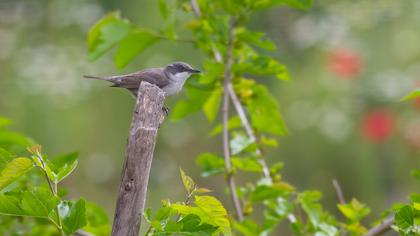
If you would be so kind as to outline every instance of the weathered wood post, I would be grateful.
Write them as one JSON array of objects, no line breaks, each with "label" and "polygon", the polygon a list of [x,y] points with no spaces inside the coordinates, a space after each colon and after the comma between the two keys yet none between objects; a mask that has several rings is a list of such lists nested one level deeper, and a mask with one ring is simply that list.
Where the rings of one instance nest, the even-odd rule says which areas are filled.
[{"label": "weathered wood post", "polygon": [[130,129],[126,153],[126,157],[122,172],[122,176],[113,224],[112,231],[112,236],[137,236],[139,232],[141,221],[141,217],[143,213],[146,199],[147,188],[150,170],[151,166],[158,128],[163,119],[164,115],[162,109],[164,98],[164,92],[156,86],[146,82],[142,82],[139,89]]}]

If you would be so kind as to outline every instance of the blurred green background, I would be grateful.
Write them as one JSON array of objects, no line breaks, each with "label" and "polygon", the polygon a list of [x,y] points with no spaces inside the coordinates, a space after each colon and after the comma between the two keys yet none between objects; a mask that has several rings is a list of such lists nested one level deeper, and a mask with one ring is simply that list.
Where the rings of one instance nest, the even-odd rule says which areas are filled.
[{"label": "blurred green background", "polygon": [[[290,132],[288,136],[280,139],[280,147],[269,151],[269,162],[284,161],[283,178],[301,189],[320,189],[324,194],[323,204],[336,213],[336,195],[331,183],[334,178],[339,181],[347,198],[356,197],[373,209],[372,219],[394,202],[406,200],[404,196],[419,188],[409,174],[409,170],[420,166],[420,101],[402,103],[397,101],[420,83],[420,0],[374,0],[344,1],[324,0],[316,1],[311,11],[303,12],[282,8],[256,13],[251,21],[253,29],[266,32],[277,44],[279,49],[276,55],[288,67],[293,78],[291,82],[279,82],[275,79],[262,81],[270,85],[271,92],[278,98]],[[117,194],[130,119],[134,100],[127,91],[107,87],[106,83],[81,79],[83,74],[108,75],[135,71],[146,67],[160,66],[179,59],[200,68],[201,55],[189,44],[168,42],[155,45],[140,56],[123,71],[115,70],[110,54],[95,62],[87,61],[86,36],[89,28],[107,12],[117,10],[138,25],[156,28],[162,23],[156,0],[93,1],[79,0],[66,1],[52,0],[0,0],[0,115],[12,119],[14,123],[11,128],[33,137],[50,156],[75,151],[81,152],[79,167],[65,183],[72,197],[82,196],[103,206],[112,215]],[[207,135],[214,125],[209,124],[200,112],[178,122],[167,121],[161,126],[150,179],[149,206],[158,206],[161,199],[183,200],[185,194],[179,176],[180,166],[202,186],[215,190],[215,195],[225,200],[228,208],[231,201],[223,194],[225,183],[222,177],[199,178],[200,171],[195,164],[195,156],[208,150],[221,153],[221,139]],[[169,107],[182,98],[181,94],[166,100]]]}]

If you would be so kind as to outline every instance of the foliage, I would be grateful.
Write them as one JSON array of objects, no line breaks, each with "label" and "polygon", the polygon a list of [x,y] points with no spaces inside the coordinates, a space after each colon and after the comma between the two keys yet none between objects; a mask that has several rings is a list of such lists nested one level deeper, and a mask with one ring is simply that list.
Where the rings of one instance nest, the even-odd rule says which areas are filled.
[{"label": "foliage", "polygon": [[[32,140],[20,134],[8,131],[6,127],[10,122],[4,118],[0,118],[1,123],[0,130],[0,136],[4,137],[0,150],[0,212],[2,220],[7,222],[1,229],[2,235],[6,235],[8,231],[12,232],[20,228],[24,235],[58,235],[49,227],[54,225],[61,235],[71,235],[78,230],[82,229],[97,235],[109,235],[110,229],[107,217],[99,207],[90,203],[83,199],[75,200],[63,200],[65,189],[59,188],[58,184],[71,174],[77,165],[77,153],[72,153],[51,158],[42,153],[40,146],[34,145]],[[15,226],[21,223],[21,217],[28,217],[21,226]],[[24,225],[33,225],[34,229],[24,227]],[[50,221],[50,226],[45,224]]]},{"label": "foliage", "polygon": [[[234,95],[230,94],[237,114],[231,116],[226,126],[229,132],[229,150],[232,155],[224,158],[214,153],[203,153],[197,157],[196,162],[202,170],[202,178],[223,174],[230,179],[240,173],[258,173],[260,177],[255,183],[250,182],[235,189],[229,189],[229,193],[235,198],[233,190],[237,192],[245,219],[231,213],[230,224],[223,206],[213,197],[199,195],[194,181],[181,170],[181,176],[188,194],[186,202],[172,204],[167,199],[156,212],[154,218],[148,210],[149,235],[183,234],[188,235],[209,235],[230,234],[230,225],[235,233],[246,235],[268,235],[283,221],[288,220],[292,232],[296,235],[339,235],[339,231],[351,235],[362,235],[368,231],[361,221],[370,213],[370,209],[355,199],[346,204],[337,204],[338,209],[346,219],[342,222],[326,211],[319,202],[323,194],[317,191],[297,191],[295,187],[283,180],[279,172],[283,165],[279,163],[269,168],[265,162],[264,152],[266,148],[277,146],[276,137],[287,134],[287,130],[278,102],[259,78],[270,77],[285,81],[291,80],[287,70],[282,63],[269,55],[270,51],[276,51],[276,45],[266,37],[265,33],[250,30],[248,24],[254,12],[279,6],[286,6],[300,10],[308,10],[312,4],[312,0],[247,0],[209,1],[205,0],[189,1],[185,0],[171,1],[159,0],[159,8],[164,22],[160,30],[154,31],[134,26],[117,13],[111,13],[98,22],[90,31],[88,40],[90,57],[93,59],[117,45],[114,61],[118,68],[124,67],[148,46],[161,40],[170,40],[174,43],[192,43],[204,56],[204,75],[189,80],[186,89],[186,99],[179,101],[175,106],[171,114],[173,120],[179,120],[188,115],[202,110],[208,121],[213,124],[221,111],[221,101],[226,88],[232,86]],[[411,235],[417,228],[414,218],[418,213],[418,203],[397,210],[395,229],[404,235]],[[183,24],[191,33],[192,39],[179,38],[177,32]],[[174,13],[179,10],[190,14],[191,18],[180,24]],[[223,124],[216,124],[210,135],[217,135],[223,131]],[[132,40],[127,40],[131,32],[142,32],[146,35]],[[253,210],[263,206],[265,216],[261,219]],[[125,48],[133,48],[132,53],[120,53]],[[418,90],[406,98],[414,98],[418,94]],[[232,78],[225,78],[227,69]],[[232,166],[231,171],[226,171],[227,166]],[[233,42],[229,49],[229,39]],[[232,61],[232,68],[227,66]],[[190,201],[194,198],[194,206]],[[110,30],[115,34],[109,35]]]}]

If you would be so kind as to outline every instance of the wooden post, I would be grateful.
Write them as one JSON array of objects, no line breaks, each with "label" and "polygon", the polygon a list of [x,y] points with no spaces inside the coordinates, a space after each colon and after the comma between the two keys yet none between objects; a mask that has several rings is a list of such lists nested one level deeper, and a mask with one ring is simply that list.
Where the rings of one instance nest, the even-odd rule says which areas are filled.
[{"label": "wooden post", "polygon": [[164,98],[164,92],[156,86],[143,81],[140,86],[134,111],[129,134],[125,161],[123,169],[119,192],[113,224],[112,231],[112,236],[137,236],[139,232],[141,221],[141,217],[143,213],[145,204],[149,174],[151,166],[158,128],[164,117],[162,109]]}]

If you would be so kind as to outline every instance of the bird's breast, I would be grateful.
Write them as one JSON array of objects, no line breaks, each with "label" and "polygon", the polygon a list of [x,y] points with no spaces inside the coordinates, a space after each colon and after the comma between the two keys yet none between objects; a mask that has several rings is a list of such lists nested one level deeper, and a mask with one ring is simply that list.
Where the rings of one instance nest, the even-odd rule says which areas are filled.
[{"label": "bird's breast", "polygon": [[162,88],[165,93],[170,96],[171,95],[178,93],[181,91],[185,82],[188,77],[188,75],[183,73],[178,73],[180,74],[172,75],[171,78],[171,82],[166,86]]}]

